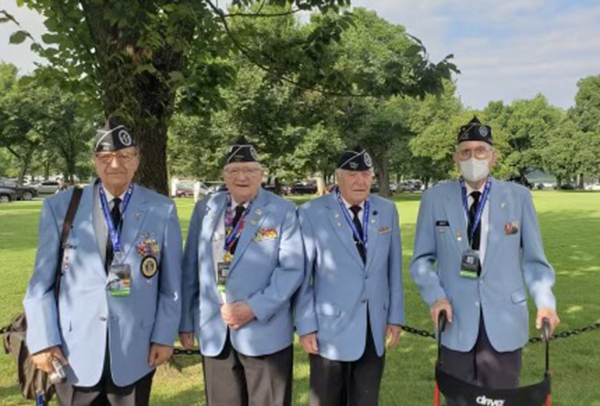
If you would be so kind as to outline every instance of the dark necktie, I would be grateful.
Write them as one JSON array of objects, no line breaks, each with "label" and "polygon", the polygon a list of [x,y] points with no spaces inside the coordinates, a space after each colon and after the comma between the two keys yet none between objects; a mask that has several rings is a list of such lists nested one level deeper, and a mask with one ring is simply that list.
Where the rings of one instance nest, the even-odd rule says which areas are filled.
[{"label": "dark necktie", "polygon": [[353,222],[360,237],[360,241],[353,232],[353,235],[356,246],[359,253],[363,262],[366,263],[366,250],[363,243],[363,230],[362,225],[358,216],[358,215],[362,209],[360,206],[350,206],[350,210],[353,214]]},{"label": "dark necktie", "polygon": [[[111,217],[115,230],[119,230],[119,228],[121,221],[121,213],[120,209],[121,199],[117,197],[113,199],[113,207],[110,213]],[[113,261],[114,255],[114,249],[111,238],[109,232],[106,248],[106,253],[105,268],[107,271]]]},{"label": "dark necktie", "polygon": [[[245,207],[241,204],[240,204],[236,206],[235,211],[235,215],[232,222],[232,229],[236,227],[245,211]],[[233,244],[230,251],[232,255],[234,254],[239,240],[239,237]]]},{"label": "dark necktie", "polygon": [[[475,221],[475,217],[479,204],[479,200],[481,196],[481,192],[475,191],[470,194],[473,199],[473,203],[471,205],[469,212],[469,230],[472,230],[473,225]],[[473,234],[473,237],[471,242],[471,248],[474,250],[480,250],[481,228],[481,220],[478,225]]]}]

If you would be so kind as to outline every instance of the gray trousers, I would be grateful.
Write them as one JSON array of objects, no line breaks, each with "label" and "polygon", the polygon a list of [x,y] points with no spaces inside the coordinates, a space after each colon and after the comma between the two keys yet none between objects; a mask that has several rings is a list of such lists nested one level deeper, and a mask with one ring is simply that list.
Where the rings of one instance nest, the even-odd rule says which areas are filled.
[{"label": "gray trousers", "polygon": [[[522,361],[522,349],[509,352],[499,352],[494,349],[490,342],[486,332],[483,316],[481,314],[478,338],[474,347],[468,352],[454,351],[442,346],[442,358],[444,370],[459,379],[490,389],[510,389],[518,387]],[[447,406],[461,406],[453,402],[447,402]]]},{"label": "gray trousers", "polygon": [[228,336],[223,352],[215,357],[203,357],[203,364],[207,402],[207,406],[291,406],[293,363],[293,348],[290,346],[273,354],[255,357],[243,355],[234,349]]}]

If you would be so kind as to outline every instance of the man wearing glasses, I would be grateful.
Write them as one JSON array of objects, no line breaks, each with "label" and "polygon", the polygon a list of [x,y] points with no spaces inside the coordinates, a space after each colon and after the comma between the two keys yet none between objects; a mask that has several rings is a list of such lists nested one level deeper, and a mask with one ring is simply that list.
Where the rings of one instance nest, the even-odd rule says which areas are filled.
[{"label": "man wearing glasses", "polygon": [[184,281],[182,289],[183,308],[180,329],[180,339],[184,348],[192,348],[197,336],[203,358],[207,404],[214,406],[291,406],[293,350],[293,326],[290,299],[302,281],[304,261],[301,237],[294,204],[261,188],[263,170],[254,147],[242,137],[232,145],[224,159],[223,176],[228,190],[208,196],[196,205],[188,233],[183,262]]},{"label": "man wearing glasses", "polygon": [[537,308],[536,328],[541,328],[543,318],[549,318],[552,331],[559,322],[556,311],[556,301],[552,290],[555,280],[554,270],[546,259],[530,190],[516,184],[491,178],[490,171],[498,157],[494,147],[490,126],[482,125],[476,117],[460,128],[454,159],[462,175],[458,181],[441,184],[423,194],[417,224],[414,254],[411,266],[411,274],[430,310],[433,321],[437,323],[439,313],[443,310],[447,312],[449,324],[443,336],[442,357],[449,373],[461,379],[492,389],[507,389],[517,387],[519,383],[522,349],[528,339],[527,288]]},{"label": "man wearing glasses", "polygon": [[60,296],[56,304],[53,292],[61,229],[73,190],[62,192],[44,201],[39,228],[39,245],[34,273],[30,281],[24,303],[29,328],[27,342],[37,367],[49,373],[55,372],[52,362],[55,358],[66,368],[67,380],[55,386],[59,405],[148,405],[154,369],[170,357],[177,332],[181,309],[181,233],[175,205],[167,198],[132,182],[139,163],[139,154],[133,137],[124,126],[110,122],[98,131],[95,140],[94,165],[99,178],[91,185],[84,188],[79,206],[62,260]]}]

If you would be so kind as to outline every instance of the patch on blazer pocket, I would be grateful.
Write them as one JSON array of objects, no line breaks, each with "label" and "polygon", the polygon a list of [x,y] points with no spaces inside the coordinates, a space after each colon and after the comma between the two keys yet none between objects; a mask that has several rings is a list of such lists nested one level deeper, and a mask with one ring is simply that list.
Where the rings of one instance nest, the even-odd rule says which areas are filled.
[{"label": "patch on blazer pocket", "polygon": [[391,232],[391,228],[388,226],[381,226],[379,230],[379,234],[384,234],[389,233]]},{"label": "patch on blazer pocket", "polygon": [[449,222],[445,220],[437,220],[436,222],[436,226],[441,227],[447,227],[449,226]]},{"label": "patch on blazer pocket", "polygon": [[278,237],[278,233],[276,229],[274,228],[262,228],[257,231],[253,239],[254,242],[260,242],[264,241],[273,240],[277,238]]}]

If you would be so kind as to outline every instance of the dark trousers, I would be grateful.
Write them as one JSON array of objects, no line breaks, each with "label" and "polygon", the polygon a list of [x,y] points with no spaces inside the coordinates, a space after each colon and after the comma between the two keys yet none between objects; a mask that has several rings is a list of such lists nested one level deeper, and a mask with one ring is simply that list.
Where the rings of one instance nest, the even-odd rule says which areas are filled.
[{"label": "dark trousers", "polygon": [[347,362],[330,360],[318,355],[310,355],[310,406],[378,406],[380,384],[383,374],[385,359],[385,354],[381,358],[377,354],[369,325],[368,327],[364,354],[357,361]]},{"label": "dark trousers", "polygon": [[[490,389],[510,389],[518,387],[522,361],[522,349],[509,352],[498,352],[492,346],[487,335],[484,320],[481,314],[478,338],[474,347],[468,352],[454,351],[442,346],[442,354],[443,368],[449,373],[459,379]],[[454,402],[447,402],[447,406],[460,406]]]},{"label": "dark trousers", "polygon": [[228,336],[223,350],[221,354],[215,357],[203,357],[203,364],[207,402],[207,406],[291,406],[293,367],[293,349],[291,345],[284,349],[272,354],[261,356],[246,356],[236,351],[232,346]]},{"label": "dark trousers", "polygon": [[65,383],[55,385],[57,398],[59,406],[103,406],[107,405],[116,406],[145,406],[149,405],[152,381],[155,371],[153,371],[132,384],[124,387],[119,387],[113,382],[111,374],[109,351],[107,347],[102,376],[99,382],[94,387],[80,387]]}]

